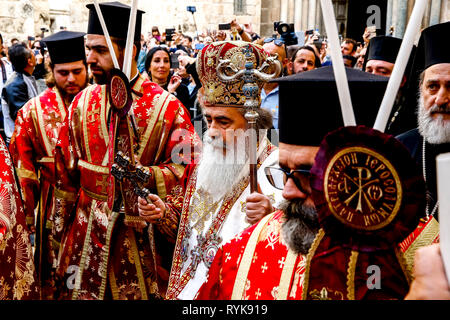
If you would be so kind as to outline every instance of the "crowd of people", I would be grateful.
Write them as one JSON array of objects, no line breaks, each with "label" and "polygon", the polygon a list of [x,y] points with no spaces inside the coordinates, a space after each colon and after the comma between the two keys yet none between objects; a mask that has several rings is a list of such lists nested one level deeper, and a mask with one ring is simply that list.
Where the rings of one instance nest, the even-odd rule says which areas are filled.
[{"label": "crowd of people", "polygon": [[[413,49],[384,133],[372,129],[384,91],[394,68],[402,39],[378,34],[371,26],[362,31],[362,42],[347,38],[342,39],[341,50],[357,122],[366,126],[344,127],[333,72],[333,64],[327,39],[312,29],[299,41],[289,32],[261,38],[250,26],[234,20],[217,30],[191,36],[171,28],[161,32],[156,26],[146,35],[142,29],[143,10],[137,12],[130,71],[122,92],[115,79],[116,59],[121,71],[125,64],[130,7],[119,2],[99,4],[112,44],[110,49],[96,6],[88,4],[89,21],[86,32],[62,30],[48,36],[29,37],[27,41],[0,38],[1,137],[0,152],[0,299],[84,300],[89,299],[174,299],[178,300],[243,299],[259,300],[320,299],[450,299],[450,289],[440,251],[436,166],[436,156],[450,151],[450,55],[440,36],[450,31],[450,21],[426,28]],[[370,287],[368,270],[375,265],[381,269],[381,278]],[[256,100],[259,106],[249,116],[248,103]],[[256,147],[246,140],[256,130]],[[256,163],[252,163],[250,155],[256,153]]]}]

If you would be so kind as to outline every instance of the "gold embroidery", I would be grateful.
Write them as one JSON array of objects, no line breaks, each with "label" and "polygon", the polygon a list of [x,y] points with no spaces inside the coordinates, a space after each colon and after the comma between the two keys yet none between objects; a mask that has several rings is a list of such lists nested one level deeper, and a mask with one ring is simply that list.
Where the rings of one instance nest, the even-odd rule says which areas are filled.
[{"label": "gold embroidery", "polygon": [[289,292],[289,289],[293,273],[295,267],[295,263],[297,259],[298,255],[293,250],[289,248],[286,258],[286,262],[284,264],[278,288],[277,299],[278,300],[286,300]]},{"label": "gold embroidery", "polygon": [[109,174],[109,169],[108,167],[95,165],[80,159],[78,162],[78,166],[95,172],[105,174]]},{"label": "gold embroidery", "polygon": [[87,125],[88,123],[87,118],[86,120],[87,115],[87,111],[92,96],[92,92],[97,86],[93,85],[86,90],[83,90],[80,98],[79,101],[83,101],[81,105],[79,103],[77,108],[81,108],[80,113],[82,116],[82,121],[85,146],[85,150],[88,162],[92,162],[92,159],[89,144],[89,133]]},{"label": "gold embroidery", "polygon": [[164,200],[166,197],[167,196],[165,182],[164,176],[161,169],[157,166],[152,166],[151,169],[152,169],[154,174],[157,192],[159,197]]},{"label": "gold embroidery", "polygon": [[335,291],[326,287],[323,287],[320,291],[316,289],[315,289],[310,292],[310,295],[313,300],[331,300],[334,299],[328,296],[333,295],[335,299],[340,300],[344,300],[344,296],[342,292],[338,291]]},{"label": "gold embroidery", "polygon": [[189,209],[188,220],[193,222],[192,227],[196,230],[198,234],[202,234],[205,224],[216,211],[218,207],[219,202],[214,202],[210,194],[201,188],[194,193]]},{"label": "gold embroidery", "polygon": [[19,178],[23,178],[24,179],[26,178],[31,179],[37,181],[39,181],[37,176],[35,172],[21,168],[16,167],[16,171]]},{"label": "gold embroidery", "polygon": [[148,300],[147,290],[146,287],[142,268],[141,263],[140,256],[138,250],[134,233],[134,231],[132,228],[128,228],[128,234],[130,239],[131,245],[131,249],[133,253],[136,270],[138,278],[139,286],[143,300]]},{"label": "gold embroidery", "polygon": [[356,229],[372,231],[385,227],[394,219],[399,211],[402,200],[402,185],[397,172],[390,162],[380,154],[370,149],[363,147],[348,147],[335,154],[327,166],[324,179],[324,193],[328,206],[334,217],[344,224]]},{"label": "gold embroidery", "polygon": [[120,298],[119,289],[117,286],[117,284],[113,268],[112,264],[110,267],[109,276],[111,289],[113,300],[119,300]]},{"label": "gold embroidery", "polygon": [[404,253],[404,257],[406,261],[407,269],[408,273],[412,273],[414,262],[414,258],[416,250],[421,247],[432,244],[439,235],[439,224],[435,218],[431,217],[432,221],[428,222],[422,231]]},{"label": "gold embroidery", "polygon": [[400,248],[396,247],[394,250],[398,261],[401,267],[406,279],[409,285],[410,283],[411,285],[412,279],[413,281],[412,270],[409,270],[408,267],[404,254],[401,250]]},{"label": "gold embroidery", "polygon": [[140,146],[138,153],[138,158],[140,159],[151,135],[157,122],[158,118],[160,118],[158,122],[163,120],[167,108],[170,102],[168,98],[170,94],[165,91],[163,91],[155,104],[155,109],[152,113],[151,117],[141,141]]},{"label": "gold embroidery", "polygon": [[38,121],[42,139],[43,139],[44,145],[48,156],[51,156],[53,153],[53,147],[49,140],[49,138],[46,132],[42,106],[41,105],[40,96],[37,97],[33,99],[35,99],[35,104],[37,113]]},{"label": "gold embroidery", "polygon": [[88,254],[91,238],[92,230],[92,226],[95,214],[95,209],[97,204],[97,200],[93,200],[91,206],[89,214],[89,219],[85,237],[82,250],[81,255],[80,263],[77,276],[75,280],[75,286],[72,295],[72,300],[76,300],[80,298],[79,297],[81,286],[82,278],[85,268],[86,262],[89,258],[89,252]]},{"label": "gold embroidery", "polygon": [[57,188],[55,188],[54,191],[54,196],[57,198],[69,201],[75,201],[77,196],[75,193],[64,191]]},{"label": "gold embroidery", "polygon": [[54,158],[52,157],[43,157],[40,159],[36,161],[39,163],[54,163]]},{"label": "gold embroidery", "polygon": [[249,239],[242,258],[239,267],[233,289],[231,300],[242,300],[245,291],[245,285],[250,268],[256,246],[261,232],[268,222],[273,217],[274,213],[268,215],[261,220],[253,231]]},{"label": "gold embroidery", "polygon": [[312,258],[313,258],[318,247],[325,234],[324,230],[320,228],[308,252],[306,259],[305,275],[304,280],[304,284],[302,294],[302,300],[307,300],[308,296],[309,274],[311,262]]},{"label": "gold embroidery", "polygon": [[92,192],[87,189],[83,186],[81,186],[81,188],[86,194],[89,197],[99,201],[103,201],[103,202],[107,201],[107,195],[103,195]]},{"label": "gold embroidery", "polygon": [[355,300],[355,273],[358,256],[358,252],[352,250],[351,253],[349,260],[348,268],[347,273],[347,299],[350,300]]}]

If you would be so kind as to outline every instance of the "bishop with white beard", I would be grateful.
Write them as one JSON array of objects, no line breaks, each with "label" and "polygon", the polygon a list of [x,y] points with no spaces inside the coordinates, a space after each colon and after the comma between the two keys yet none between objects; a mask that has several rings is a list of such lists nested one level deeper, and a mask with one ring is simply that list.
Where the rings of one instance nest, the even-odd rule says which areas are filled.
[{"label": "bishop with white beard", "polygon": [[[192,300],[200,287],[206,280],[206,276],[219,247],[237,234],[276,210],[278,203],[282,201],[281,191],[273,187],[265,176],[264,168],[278,163],[278,149],[266,138],[266,130],[272,127],[272,117],[265,109],[258,109],[259,116],[256,125],[258,137],[257,154],[257,169],[258,192],[250,193],[249,176],[250,172],[249,167],[250,162],[246,143],[249,132],[244,107],[245,98],[242,91],[243,79],[229,83],[222,82],[217,76],[216,65],[225,57],[238,64],[236,69],[243,69],[247,58],[241,49],[248,47],[251,51],[251,58],[255,63],[255,69],[259,68],[269,56],[260,46],[238,41],[213,43],[202,50],[197,59],[197,72],[202,83],[201,100],[203,115],[208,127],[203,139],[202,155],[199,163],[188,165],[180,186],[174,188],[163,203],[161,199],[153,195],[149,197],[153,204],[146,204],[145,200],[140,199],[140,215],[150,223],[157,223],[167,210],[178,213],[180,219],[166,299]],[[263,83],[258,83],[260,91]]]},{"label": "bishop with white beard", "polygon": [[[401,247],[403,251],[412,256],[417,248],[438,241],[439,237],[438,210],[436,172],[436,157],[440,154],[450,152],[450,53],[447,44],[441,41],[441,35],[450,32],[450,21],[426,28],[421,34],[413,67],[414,71],[420,74],[418,88],[418,128],[414,129],[402,134],[397,137],[409,150],[411,154],[421,167],[427,188],[427,201],[426,210],[427,218],[424,224],[419,226],[418,231],[406,239]],[[421,239],[429,239],[426,241],[418,241]]]}]

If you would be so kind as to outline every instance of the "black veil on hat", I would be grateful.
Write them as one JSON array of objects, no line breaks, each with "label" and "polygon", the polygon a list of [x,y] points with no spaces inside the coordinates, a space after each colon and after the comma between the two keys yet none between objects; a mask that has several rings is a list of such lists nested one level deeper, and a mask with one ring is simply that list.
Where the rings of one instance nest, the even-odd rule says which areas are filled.
[{"label": "black veil on hat", "polygon": [[[406,78],[406,83],[401,91],[403,96],[392,109],[389,118],[389,122],[387,126],[386,132],[395,135],[411,129],[415,127],[417,123],[415,111],[415,96],[414,92],[417,87],[411,85],[413,77],[412,76],[412,66],[416,51],[416,46],[413,46],[404,74]],[[363,65],[363,72],[365,69],[368,61],[373,60],[379,60],[389,62],[395,64],[400,48],[402,41],[402,39],[390,36],[377,36],[371,39],[367,48],[367,53]]]},{"label": "black veil on hat", "polygon": [[[413,51],[409,60],[408,65],[404,74],[408,76],[404,91],[405,101],[404,100],[405,110],[399,113],[400,118],[395,121],[400,121],[402,131],[396,134],[402,133],[417,127],[417,94],[419,89],[420,75],[424,70],[435,64],[444,63],[450,63],[450,46],[446,38],[450,32],[450,22],[437,24],[424,29],[421,34],[418,45],[413,47]],[[388,132],[392,131],[388,127]]]},{"label": "black veil on hat", "polygon": [[[279,141],[286,144],[318,146],[327,133],[344,125],[335,79],[332,65],[297,74],[272,80],[279,83]],[[345,68],[349,85],[351,97],[357,123],[371,127],[375,121],[389,78],[371,74],[350,68]]]},{"label": "black veil on hat", "polygon": [[366,60],[379,60],[386,61],[394,64],[402,42],[402,39],[389,36],[376,36],[370,40],[367,50]]},{"label": "black veil on hat", "polygon": [[[121,39],[127,39],[128,29],[131,7],[116,1],[114,2],[107,2],[99,3],[99,6],[104,18],[107,29],[110,36]],[[104,35],[102,27],[94,5],[95,4],[89,4],[85,6],[89,9],[89,16],[87,34],[95,34]],[[134,41],[140,41],[142,21],[142,16],[145,12],[141,10],[137,10]]]},{"label": "black veil on hat", "polygon": [[443,23],[434,25],[427,28],[422,31],[419,41],[413,68],[419,73],[433,65],[443,63],[450,63],[450,45],[448,41],[448,36],[450,33],[450,21]]},{"label": "black veil on hat", "polygon": [[82,60],[86,60],[86,56],[84,40],[85,33],[81,32],[76,32],[63,30],[47,37],[41,40],[47,46],[51,61],[54,64],[58,64],[78,61]]}]

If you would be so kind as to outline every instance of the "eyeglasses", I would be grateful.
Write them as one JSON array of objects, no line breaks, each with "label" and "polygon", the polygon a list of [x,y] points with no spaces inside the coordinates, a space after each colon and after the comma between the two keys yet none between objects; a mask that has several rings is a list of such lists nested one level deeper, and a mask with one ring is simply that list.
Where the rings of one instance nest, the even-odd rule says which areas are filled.
[{"label": "eyeglasses", "polygon": [[284,45],[285,44],[283,40],[274,38],[270,37],[272,38],[266,38],[264,41],[264,43],[269,43],[273,41],[275,45],[280,46],[280,47]]},{"label": "eyeglasses", "polygon": [[280,190],[283,190],[286,183],[289,178],[292,178],[295,184],[299,190],[305,193],[309,188],[310,171],[311,167],[305,166],[304,169],[297,169],[290,172],[282,168],[276,167],[266,167],[265,172],[266,176],[271,184],[271,185]]}]

